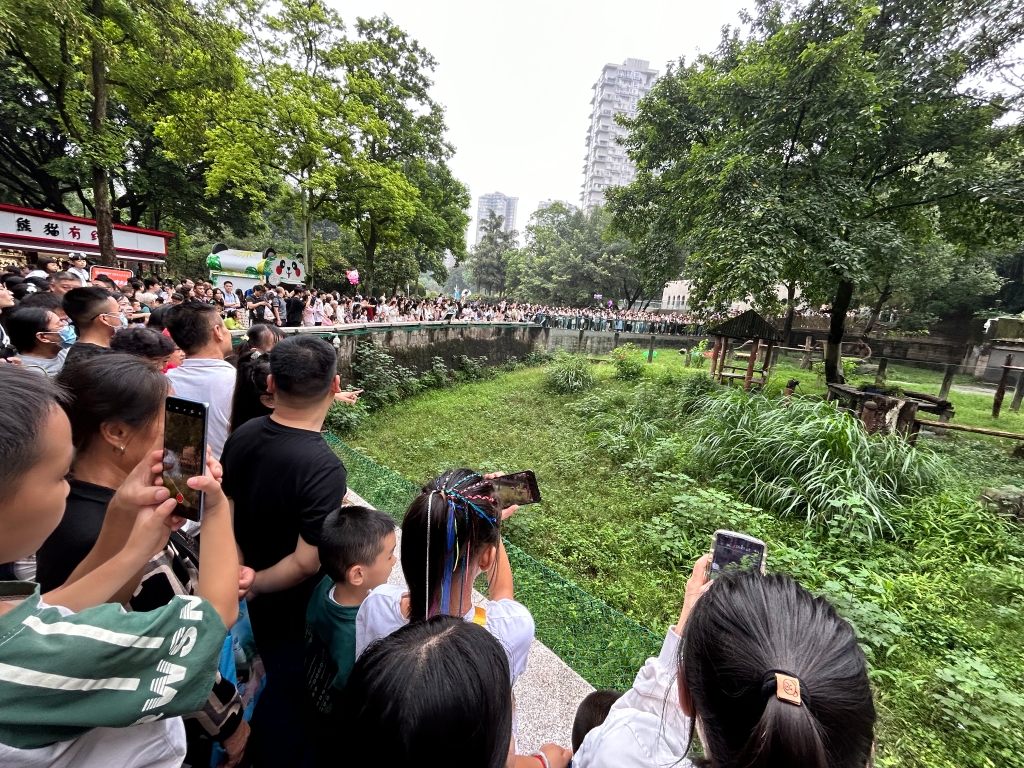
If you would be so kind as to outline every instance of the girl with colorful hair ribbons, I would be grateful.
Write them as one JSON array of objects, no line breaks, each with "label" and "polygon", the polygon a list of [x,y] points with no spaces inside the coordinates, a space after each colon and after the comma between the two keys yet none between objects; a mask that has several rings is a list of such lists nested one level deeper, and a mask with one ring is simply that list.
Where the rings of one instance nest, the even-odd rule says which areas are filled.
[{"label": "girl with colorful hair ribbons", "polygon": [[[458,616],[483,626],[501,643],[507,653],[513,682],[525,671],[529,649],[535,634],[534,620],[528,610],[515,600],[511,568],[501,538],[501,524],[516,508],[500,509],[494,490],[489,481],[494,475],[483,476],[468,469],[454,469],[434,478],[408,508],[402,524],[401,563],[408,587],[386,584],[374,590],[361,605],[356,624],[356,654],[357,658],[369,644],[411,622],[421,621],[442,614]],[[487,574],[489,599],[476,607],[472,595],[474,581],[482,572]]]}]

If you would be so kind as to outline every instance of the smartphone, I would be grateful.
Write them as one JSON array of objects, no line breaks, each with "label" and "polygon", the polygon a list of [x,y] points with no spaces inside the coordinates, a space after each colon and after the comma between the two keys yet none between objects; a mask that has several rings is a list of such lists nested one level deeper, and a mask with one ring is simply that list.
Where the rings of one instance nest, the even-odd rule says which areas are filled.
[{"label": "smartphone", "polygon": [[760,540],[745,534],[723,530],[717,530],[714,535],[712,554],[712,559],[709,567],[708,580],[714,579],[728,568],[758,569],[764,575],[766,566],[766,544]]},{"label": "smartphone", "polygon": [[163,461],[163,484],[177,502],[175,514],[197,522],[201,520],[203,507],[203,494],[187,485],[190,478],[204,474],[206,461],[208,413],[207,403],[170,396],[165,401],[165,415]]},{"label": "smartphone", "polygon": [[535,473],[531,470],[527,470],[500,476],[486,481],[493,487],[499,508],[504,509],[514,505],[522,506],[540,502],[541,498]]}]

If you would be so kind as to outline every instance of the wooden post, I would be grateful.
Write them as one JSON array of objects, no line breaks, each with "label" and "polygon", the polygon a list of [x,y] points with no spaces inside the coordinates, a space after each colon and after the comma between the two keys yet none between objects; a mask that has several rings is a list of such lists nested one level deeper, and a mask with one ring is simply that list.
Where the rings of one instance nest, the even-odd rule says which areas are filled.
[{"label": "wooden post", "polygon": [[721,338],[716,336],[715,335],[711,361],[710,374],[712,379],[715,378],[719,355],[720,354]]},{"label": "wooden post", "polygon": [[723,338],[722,350],[719,361],[719,367],[718,371],[719,377],[719,383],[722,383],[723,379],[724,369],[730,349],[731,341],[729,338]]},{"label": "wooden post", "polygon": [[811,370],[811,354],[813,339],[811,336],[807,336],[804,347],[804,353],[801,360],[800,369],[803,370]]},{"label": "wooden post", "polygon": [[879,361],[878,368],[876,372],[875,382],[875,386],[880,388],[885,386],[886,382],[887,365],[888,361],[887,358],[882,357]]},{"label": "wooden post", "polygon": [[760,339],[755,338],[751,349],[746,372],[744,379],[744,390],[749,392],[751,385],[754,367],[756,362]]},{"label": "wooden post", "polygon": [[1024,399],[1024,371],[1022,371],[1018,377],[1011,406],[1011,411],[1015,413],[1019,411],[1021,404]]},{"label": "wooden post", "polygon": [[1012,353],[1006,356],[1005,362],[1002,368],[1002,373],[994,396],[992,414],[992,418],[998,418],[1004,397],[1007,384],[1012,363]]},{"label": "wooden post", "polygon": [[691,345],[685,343],[682,352],[684,356],[684,367],[691,367]]},{"label": "wooden post", "polygon": [[617,349],[619,341],[619,332],[615,330],[613,338],[613,350]]},{"label": "wooden post", "polygon": [[578,344],[578,348],[577,350],[579,354],[583,354],[584,333],[584,329],[581,327],[579,331]]},{"label": "wooden post", "polygon": [[938,396],[940,400],[947,400],[949,392],[951,388],[955,374],[959,366],[951,364],[946,364],[944,376],[941,384]]},{"label": "wooden post", "polygon": [[650,365],[653,361],[654,352],[655,344],[655,335],[651,333],[650,339],[648,355],[648,362]]}]

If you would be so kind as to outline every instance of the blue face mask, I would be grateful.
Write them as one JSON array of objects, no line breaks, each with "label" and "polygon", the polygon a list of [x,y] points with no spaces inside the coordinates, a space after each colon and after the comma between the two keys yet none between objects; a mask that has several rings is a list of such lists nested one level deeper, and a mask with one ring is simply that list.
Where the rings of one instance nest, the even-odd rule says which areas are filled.
[{"label": "blue face mask", "polygon": [[126,328],[130,325],[128,319],[124,313],[119,314],[121,329]]},{"label": "blue face mask", "polygon": [[61,338],[64,346],[70,346],[77,341],[77,332],[73,326],[68,325],[63,327],[59,332]]}]

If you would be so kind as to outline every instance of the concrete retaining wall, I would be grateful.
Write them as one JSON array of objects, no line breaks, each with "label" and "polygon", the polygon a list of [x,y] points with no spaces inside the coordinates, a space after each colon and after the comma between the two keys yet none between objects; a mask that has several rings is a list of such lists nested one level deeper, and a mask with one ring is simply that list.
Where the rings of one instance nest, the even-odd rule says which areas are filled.
[{"label": "concrete retaining wall", "polygon": [[[621,332],[617,334],[613,332],[583,331],[582,353],[592,355],[607,355],[615,348],[631,342],[640,349],[645,350],[649,349],[651,334],[645,334]],[[563,350],[573,353],[580,351],[580,331],[567,329],[546,329],[549,334],[547,338],[547,347],[548,351]],[[676,335],[655,334],[655,349],[668,349],[679,350],[685,346],[691,347],[699,343],[705,337]]]},{"label": "concrete retaining wall", "polygon": [[[546,347],[549,330],[530,324],[459,323],[431,322],[419,324],[402,323],[394,324],[365,324],[322,327],[282,328],[285,333],[313,334],[331,338],[338,351],[338,368],[343,384],[354,384],[352,364],[357,354],[359,342],[370,341],[378,343],[401,364],[419,373],[429,370],[433,357],[441,357],[449,367],[454,367],[458,356],[487,357],[490,365],[498,365],[524,356],[535,349]],[[232,336],[244,336],[246,331],[235,331]]]}]

